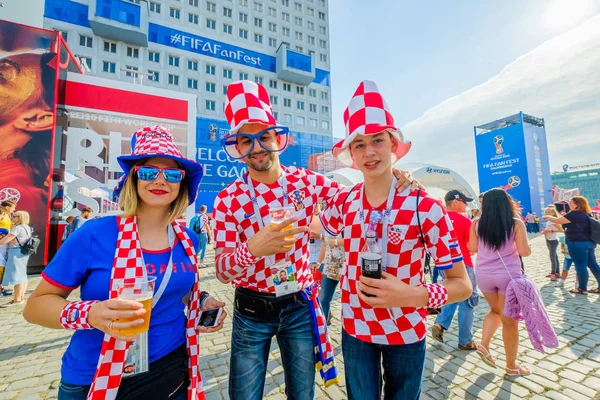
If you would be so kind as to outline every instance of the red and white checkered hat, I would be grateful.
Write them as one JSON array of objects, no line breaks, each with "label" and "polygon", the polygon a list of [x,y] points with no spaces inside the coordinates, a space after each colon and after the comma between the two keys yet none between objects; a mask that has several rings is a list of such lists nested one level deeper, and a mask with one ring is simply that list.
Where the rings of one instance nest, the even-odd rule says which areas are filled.
[{"label": "red and white checkered hat", "polygon": [[411,144],[409,141],[405,141],[402,132],[396,127],[391,113],[375,82],[366,80],[361,82],[349,103],[344,113],[344,118],[346,138],[333,146],[332,151],[333,155],[342,163],[348,167],[357,168],[352,159],[349,149],[350,143],[355,139],[357,135],[373,135],[387,130],[397,139],[398,145],[392,161],[395,162],[404,156],[410,150]]},{"label": "red and white checkered hat", "polygon": [[165,126],[153,126],[139,129],[133,135],[131,141],[132,154],[117,157],[117,161],[123,170],[124,174],[119,181],[113,193],[114,197],[117,197],[121,190],[130,171],[139,160],[147,158],[162,157],[169,158],[175,160],[185,172],[185,177],[188,181],[188,190],[189,204],[192,204],[195,200],[200,182],[203,175],[203,168],[198,162],[185,158],[180,151],[175,143],[171,132]]},{"label": "red and white checkered hat", "polygon": [[[272,111],[269,95],[265,87],[258,83],[246,80],[241,80],[228,85],[226,94],[225,113],[228,122],[231,128],[226,137],[230,135],[237,134],[239,130],[244,124],[253,123],[258,123],[267,126],[276,126],[277,124]],[[232,148],[228,148],[228,152],[234,155],[238,151]],[[282,141],[288,140],[283,135],[278,139]]]}]

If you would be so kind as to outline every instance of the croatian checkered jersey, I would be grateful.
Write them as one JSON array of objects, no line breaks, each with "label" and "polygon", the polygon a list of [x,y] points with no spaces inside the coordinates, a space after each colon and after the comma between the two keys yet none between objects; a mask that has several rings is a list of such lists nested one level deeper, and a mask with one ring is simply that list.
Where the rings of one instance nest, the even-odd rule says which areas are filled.
[{"label": "croatian checkered jersey", "polygon": [[[270,257],[255,258],[247,249],[247,241],[260,230],[256,214],[251,199],[247,181],[249,175],[245,174],[219,193],[214,203],[214,231],[216,255],[216,276],[223,283],[232,282],[234,286],[246,288],[264,293],[275,293],[275,287],[270,271],[270,265],[266,265]],[[296,214],[299,218],[297,226],[309,226],[316,204],[321,201],[330,202],[344,187],[320,175],[305,169],[293,167],[283,167],[287,180],[288,206],[294,206]],[[275,255],[275,263],[287,256],[296,267],[296,279],[300,290],[308,287],[313,281],[312,274],[309,268],[309,233],[307,232],[294,245],[288,253]],[[269,185],[253,181],[253,185],[257,196],[258,207],[265,226],[269,226],[269,208],[284,206],[282,180],[280,179],[274,183]],[[220,254],[220,249],[227,251]]]},{"label": "croatian checkered jersey", "polygon": [[[334,235],[344,232],[345,263],[341,279],[343,328],[347,333],[360,340],[377,344],[396,345],[416,343],[426,337],[426,309],[409,307],[393,308],[373,308],[360,300],[357,294],[358,287],[357,282],[361,275],[360,258],[359,254],[365,243],[363,221],[368,221],[373,210],[385,211],[386,202],[376,207],[370,206],[365,196],[360,204],[362,183],[353,189],[347,188],[338,196],[334,206],[326,209],[320,217],[326,230]],[[423,261],[425,249],[421,241],[416,212],[416,191],[411,193],[409,188],[401,193],[397,193],[394,198],[388,225],[387,265],[385,270],[410,285],[417,286],[424,284]],[[418,208],[427,250],[439,269],[448,269],[452,267],[452,263],[461,261],[462,257],[451,222],[444,208],[432,197],[421,191]],[[377,226],[378,239],[382,237],[382,223]],[[364,209],[364,220],[359,216]]]}]

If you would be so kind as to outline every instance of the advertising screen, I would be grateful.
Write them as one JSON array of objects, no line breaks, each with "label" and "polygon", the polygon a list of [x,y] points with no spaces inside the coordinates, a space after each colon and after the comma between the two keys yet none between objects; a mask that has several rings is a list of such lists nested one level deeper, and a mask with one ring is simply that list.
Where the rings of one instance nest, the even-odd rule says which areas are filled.
[{"label": "advertising screen", "polygon": [[511,195],[514,200],[519,202],[525,212],[531,209],[529,177],[523,130],[523,125],[519,123],[507,127],[474,135],[475,139],[477,158],[479,187],[481,192],[494,188],[503,188]]},{"label": "advertising screen", "polygon": [[16,210],[29,212],[30,225],[41,241],[37,253],[30,257],[28,265],[40,265],[44,263],[47,245],[48,205],[50,189],[50,176],[52,160],[53,133],[55,117],[55,100],[57,76],[59,65],[58,49],[60,40],[57,32],[43,30],[0,20],[0,171],[0,201],[10,200],[16,203]]},{"label": "advertising screen", "polygon": [[549,163],[546,134],[544,127],[524,123],[524,130],[525,146],[527,155],[530,186],[531,208],[539,217],[546,206],[553,203],[552,196],[552,182]]}]

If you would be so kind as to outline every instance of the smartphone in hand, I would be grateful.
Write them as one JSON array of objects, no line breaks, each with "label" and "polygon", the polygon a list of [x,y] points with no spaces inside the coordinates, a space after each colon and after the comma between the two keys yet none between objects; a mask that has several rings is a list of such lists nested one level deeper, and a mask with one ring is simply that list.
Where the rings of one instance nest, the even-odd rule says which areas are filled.
[{"label": "smartphone in hand", "polygon": [[223,310],[222,306],[218,308],[216,308],[202,311],[200,316],[199,325],[204,327],[211,328],[217,325]]}]

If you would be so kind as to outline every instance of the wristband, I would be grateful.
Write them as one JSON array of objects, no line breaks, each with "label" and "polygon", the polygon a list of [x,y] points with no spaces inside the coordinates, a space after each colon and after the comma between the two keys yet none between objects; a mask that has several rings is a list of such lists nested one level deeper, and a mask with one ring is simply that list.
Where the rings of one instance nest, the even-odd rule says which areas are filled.
[{"label": "wristband", "polygon": [[93,305],[100,302],[96,300],[94,301],[80,301],[70,302],[62,309],[60,316],[60,324],[66,329],[72,330],[95,329],[88,321],[89,311]]},{"label": "wristband", "polygon": [[256,263],[258,258],[251,254],[248,248],[247,242],[245,242],[240,246],[238,247],[235,253],[235,260],[237,265],[243,267],[248,267]]},{"label": "wristband", "polygon": [[424,286],[428,292],[428,299],[427,308],[437,308],[442,306],[446,304],[448,300],[448,291],[446,287],[438,283],[433,284],[425,284]]}]

